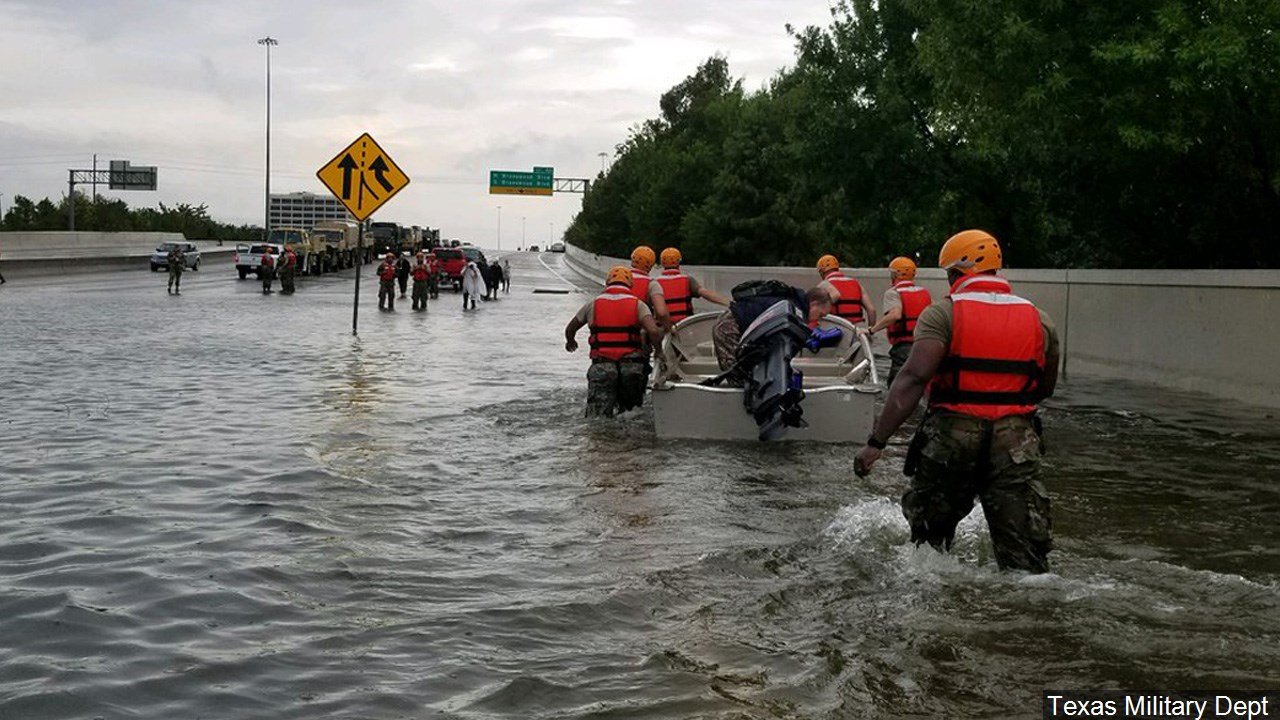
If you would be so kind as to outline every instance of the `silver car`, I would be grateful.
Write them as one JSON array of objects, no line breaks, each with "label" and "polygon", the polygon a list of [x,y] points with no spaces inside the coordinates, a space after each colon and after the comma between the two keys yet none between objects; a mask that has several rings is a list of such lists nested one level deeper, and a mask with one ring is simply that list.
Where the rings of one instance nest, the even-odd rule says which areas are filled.
[{"label": "silver car", "polygon": [[184,254],[186,267],[194,271],[199,271],[200,253],[195,244],[188,242],[167,242],[160,245],[150,259],[150,265],[153,272],[168,268],[168,253],[177,246]]}]

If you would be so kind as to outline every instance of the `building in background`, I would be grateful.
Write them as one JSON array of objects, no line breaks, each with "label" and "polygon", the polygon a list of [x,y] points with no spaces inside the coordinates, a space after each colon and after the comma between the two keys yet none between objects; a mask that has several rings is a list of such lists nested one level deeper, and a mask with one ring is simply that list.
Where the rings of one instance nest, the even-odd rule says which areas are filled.
[{"label": "building in background", "polygon": [[287,227],[311,229],[316,222],[328,220],[354,220],[339,200],[331,195],[320,195],[308,192],[270,194],[269,221],[272,227]]}]

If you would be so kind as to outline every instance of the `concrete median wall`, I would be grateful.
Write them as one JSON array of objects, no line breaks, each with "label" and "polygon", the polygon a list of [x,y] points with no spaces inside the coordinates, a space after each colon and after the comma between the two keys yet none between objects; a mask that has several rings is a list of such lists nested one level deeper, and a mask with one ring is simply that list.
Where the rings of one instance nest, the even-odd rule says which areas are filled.
[{"label": "concrete median wall", "polygon": [[[53,231],[49,232],[0,232],[0,274],[11,277],[41,276],[125,269],[149,270],[149,257],[162,243],[187,241],[183,234],[156,232],[76,232]],[[201,253],[201,266],[229,261],[235,245],[220,246],[214,241],[194,240]]]},{"label": "concrete median wall", "polygon": [[[1271,359],[1280,356],[1280,270],[1026,270],[1012,269],[1004,272],[1019,293],[1046,311],[1058,326],[1063,345],[1063,371],[1068,379],[1074,375],[1123,379],[1200,392],[1269,407],[1280,407],[1280,378],[1271,368]],[[807,289],[819,280],[813,268],[686,266],[687,270],[711,289],[727,295],[734,285],[746,280],[774,278]],[[612,265],[629,263],[625,260],[595,255],[569,245],[567,255],[571,268],[598,282]],[[857,268],[844,271],[859,280],[878,310],[889,282],[887,269]],[[949,291],[943,271],[922,268],[916,280],[937,298]],[[715,306],[703,304],[696,309],[709,310]]]}]

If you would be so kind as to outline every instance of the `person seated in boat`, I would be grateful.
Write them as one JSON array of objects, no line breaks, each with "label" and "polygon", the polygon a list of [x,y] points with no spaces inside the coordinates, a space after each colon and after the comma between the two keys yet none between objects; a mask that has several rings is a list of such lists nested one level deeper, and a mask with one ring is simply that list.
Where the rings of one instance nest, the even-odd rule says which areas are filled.
[{"label": "person seated in boat", "polygon": [[713,303],[728,307],[730,300],[704,286],[693,276],[681,269],[682,255],[678,248],[670,247],[663,250],[660,257],[663,269],[661,273],[652,280],[661,286],[672,326],[693,314],[693,298],[701,298]]},{"label": "person seated in boat", "polygon": [[617,265],[608,272],[603,293],[582,306],[565,327],[565,348],[569,353],[577,350],[576,334],[584,325],[590,328],[591,365],[587,372],[588,390],[586,413],[588,417],[609,416],[641,406],[649,374],[648,351],[644,344],[644,337],[655,347],[661,342],[662,333],[648,305],[632,294],[634,276],[629,268]]},{"label": "person seated in boat", "polygon": [[839,262],[835,256],[828,254],[821,257],[817,262],[817,271],[822,279],[818,286],[827,291],[834,305],[834,314],[856,325],[862,323],[871,323],[875,321],[875,308],[868,297],[864,295],[862,286],[857,279],[845,276],[840,269]]},{"label": "person seated in boat", "polygon": [[[804,291],[777,281],[753,281],[758,284],[744,283],[734,288],[735,298],[717,320],[712,330],[713,349],[721,372],[729,372],[737,364],[737,352],[743,330],[762,313],[778,301],[784,299],[789,300],[797,307],[806,308],[808,321],[811,328],[816,328],[819,321],[833,310],[833,303],[828,292],[820,286]],[[743,376],[736,372],[725,379],[730,384],[741,384]]]}]

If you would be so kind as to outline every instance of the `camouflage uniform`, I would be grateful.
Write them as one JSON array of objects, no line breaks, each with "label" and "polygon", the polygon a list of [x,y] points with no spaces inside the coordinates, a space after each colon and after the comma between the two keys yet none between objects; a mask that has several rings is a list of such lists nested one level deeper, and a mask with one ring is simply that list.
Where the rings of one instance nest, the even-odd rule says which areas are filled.
[{"label": "camouflage uniform", "polygon": [[950,549],[957,524],[972,511],[976,497],[981,500],[999,567],[1044,572],[1048,570],[1047,554],[1051,549],[1050,499],[1038,476],[1043,448],[1034,415],[1012,415],[993,421],[944,410],[929,411],[912,443],[905,471],[914,471],[901,505],[911,528],[913,542],[927,542],[937,549]]},{"label": "camouflage uniform", "polygon": [[282,294],[293,294],[295,291],[295,280],[297,269],[297,262],[296,255],[287,252],[280,256],[279,265],[279,276]]},{"label": "camouflage uniform", "polygon": [[168,273],[168,291],[172,293],[176,292],[180,295],[180,284],[181,276],[185,268],[185,255],[182,251],[175,248],[169,252],[167,259]]},{"label": "camouflage uniform", "polygon": [[641,354],[634,354],[617,361],[596,357],[587,372],[588,390],[586,413],[588,417],[601,416],[610,417],[617,413],[626,411],[642,405],[650,369],[647,358]]}]

